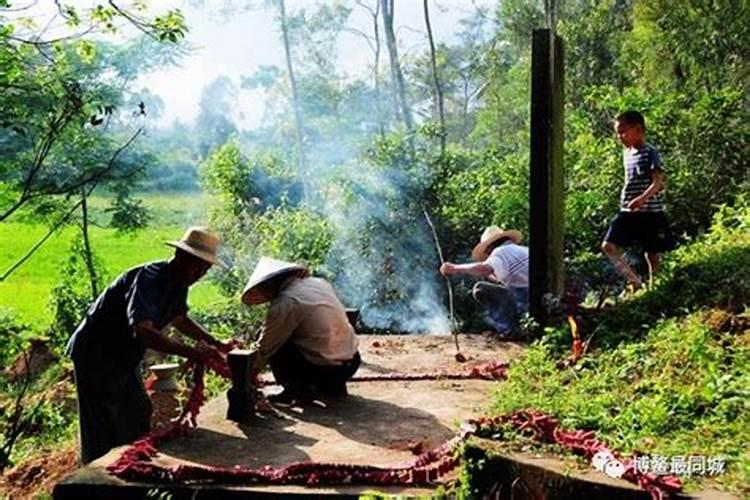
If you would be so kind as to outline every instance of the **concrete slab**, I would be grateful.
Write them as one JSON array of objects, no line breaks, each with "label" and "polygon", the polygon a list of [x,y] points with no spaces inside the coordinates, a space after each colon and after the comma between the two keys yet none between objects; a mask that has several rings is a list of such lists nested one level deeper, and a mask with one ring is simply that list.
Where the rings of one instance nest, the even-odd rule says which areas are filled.
[{"label": "concrete slab", "polygon": [[[277,414],[265,416],[248,425],[242,425],[226,420],[226,396],[221,396],[208,403],[201,412],[198,427],[190,435],[164,444],[156,461],[164,465],[191,463],[206,465],[259,467],[265,465],[279,466],[298,461],[310,461],[391,466],[413,460],[416,455],[439,445],[453,437],[461,420],[482,414],[492,383],[480,380],[451,380],[351,382],[346,400],[323,402],[301,408],[277,407]],[[490,361],[509,360],[523,352],[523,346],[498,341],[486,335],[460,335],[461,349],[468,361],[460,363],[454,359],[455,349],[451,336],[364,336],[360,337],[363,363],[358,375],[401,373],[460,372]],[[117,449],[79,471],[55,487],[54,498],[131,498],[144,495],[149,490],[170,491],[175,499],[201,492],[199,497],[252,498],[273,495],[289,496],[294,494],[356,496],[375,488],[356,485],[328,488],[290,486],[230,488],[219,485],[161,485],[126,482],[108,475],[104,469],[118,457],[121,449]],[[379,491],[390,494],[411,496],[428,495],[432,490],[428,488],[379,487]],[[279,389],[271,387],[269,393]]]},{"label": "concrete slab", "polygon": [[[473,437],[464,449],[464,460],[471,472],[473,484],[469,488],[481,490],[486,493],[485,498],[497,498],[501,499],[524,498],[566,500],[651,500],[651,495],[634,484],[623,480],[612,478],[591,468],[580,469],[573,458],[563,459],[543,453],[532,454],[518,451],[509,452],[506,446],[495,441]],[[708,489],[690,494],[676,494],[671,497],[675,500],[739,500],[740,497],[723,492]]]}]

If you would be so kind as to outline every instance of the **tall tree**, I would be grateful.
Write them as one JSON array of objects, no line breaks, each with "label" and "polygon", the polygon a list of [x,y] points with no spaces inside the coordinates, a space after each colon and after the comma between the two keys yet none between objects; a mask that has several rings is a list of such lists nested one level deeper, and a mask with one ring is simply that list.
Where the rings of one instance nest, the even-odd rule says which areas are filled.
[{"label": "tall tree", "polygon": [[407,97],[405,81],[401,67],[398,52],[397,42],[394,27],[394,0],[380,0],[383,13],[383,23],[389,57],[392,84],[394,91],[394,95],[397,100],[397,113],[402,119],[408,131],[413,129],[413,120]]},{"label": "tall tree", "polygon": [[[379,22],[380,12],[380,0],[375,0],[375,6],[373,7],[367,4],[362,0],[357,0],[357,4],[368,11],[372,19],[373,36],[371,37],[356,30],[351,29],[349,30],[363,37],[370,47],[373,53],[373,86],[375,93],[375,97],[378,101],[381,95],[380,80],[380,60],[381,46]],[[385,129],[384,118],[379,105],[376,109],[378,126],[381,136],[385,133]]]},{"label": "tall tree", "polygon": [[202,90],[199,105],[200,110],[195,123],[197,131],[200,135],[199,144],[199,149],[202,159],[207,158],[214,149],[224,144],[232,134],[236,133],[237,129],[233,121],[233,116],[236,105],[238,90],[235,85],[229,77],[223,75],[216,78]]},{"label": "tall tree", "polygon": [[175,10],[149,20],[137,17],[117,2],[97,3],[90,11],[80,12],[73,7],[57,4],[61,16],[71,28],[72,34],[56,38],[45,38],[45,28],[33,30],[34,23],[18,12],[32,7],[36,1],[24,7],[12,8],[0,0],[0,100],[3,104],[0,114],[0,175],[0,221],[5,220],[23,206],[47,196],[77,193],[81,186],[101,173],[73,164],[63,171],[51,158],[58,151],[70,151],[70,134],[75,136],[98,135],[91,127],[101,123],[100,115],[111,115],[121,96],[122,88],[104,83],[101,75],[108,71],[119,77],[121,72],[106,55],[111,52],[103,42],[92,42],[92,34],[115,31],[115,20],[124,20],[156,40],[177,42],[186,31],[180,10]]},{"label": "tall tree", "polygon": [[431,26],[429,13],[428,0],[423,0],[423,9],[425,22],[430,48],[430,54],[434,92],[433,92],[436,110],[438,114],[440,126],[440,131],[439,135],[441,150],[441,156],[445,154],[446,142],[446,132],[443,93],[439,76],[438,71],[436,53],[434,40]]},{"label": "tall tree", "polygon": [[[122,54],[133,47],[115,47],[100,38],[93,40],[92,35],[116,31],[116,21],[124,21],[157,42],[177,42],[186,31],[181,12],[177,10],[149,19],[140,14],[136,15],[118,1],[95,3],[92,9],[78,9],[57,3],[58,11],[47,24],[62,16],[70,30],[69,34],[52,39],[30,19],[35,2],[15,9],[0,1],[0,101],[4,102],[0,116],[0,223],[24,207],[37,208],[52,225],[51,232],[35,244],[13,265],[0,276],[1,282],[21,265],[58,229],[68,222],[85,201],[80,194],[125,177],[131,179],[141,166],[119,155],[139,136],[140,130],[112,153],[121,141],[125,130],[109,131],[108,126],[122,102],[125,89],[139,74],[132,69],[146,70],[151,63],[145,56],[140,65],[122,64]],[[123,110],[121,114],[130,115],[130,110]],[[142,9],[139,1],[133,8]]]},{"label": "tall tree", "polygon": [[277,0],[277,4],[279,19],[282,35],[282,39],[284,47],[287,70],[291,92],[291,97],[295,120],[295,132],[297,147],[297,167],[299,172],[302,172],[305,164],[304,141],[304,130],[302,113],[300,99],[294,70],[294,66],[290,44],[289,29],[285,3],[285,0]]}]

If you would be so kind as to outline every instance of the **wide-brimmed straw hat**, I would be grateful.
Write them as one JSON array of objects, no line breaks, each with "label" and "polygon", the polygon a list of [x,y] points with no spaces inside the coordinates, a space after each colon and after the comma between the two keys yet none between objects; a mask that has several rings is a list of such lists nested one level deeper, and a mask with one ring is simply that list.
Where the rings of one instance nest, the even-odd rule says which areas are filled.
[{"label": "wide-brimmed straw hat", "polygon": [[185,233],[181,239],[177,241],[167,241],[166,244],[184,251],[209,263],[216,264],[226,267],[218,258],[218,249],[220,245],[220,240],[217,236],[206,228],[200,227],[190,227]]},{"label": "wide-brimmed straw hat", "polygon": [[296,274],[299,276],[304,276],[308,274],[307,268],[299,264],[287,262],[266,257],[261,257],[247,283],[243,291],[241,299],[243,303],[250,305],[260,304],[273,299],[262,291],[262,285],[268,281],[283,274]]},{"label": "wide-brimmed straw hat", "polygon": [[504,230],[494,225],[486,228],[482,234],[479,242],[472,251],[472,258],[477,261],[485,260],[486,256],[486,252],[488,247],[495,242],[503,238],[509,239],[518,245],[522,239],[522,233],[519,231],[514,229]]}]

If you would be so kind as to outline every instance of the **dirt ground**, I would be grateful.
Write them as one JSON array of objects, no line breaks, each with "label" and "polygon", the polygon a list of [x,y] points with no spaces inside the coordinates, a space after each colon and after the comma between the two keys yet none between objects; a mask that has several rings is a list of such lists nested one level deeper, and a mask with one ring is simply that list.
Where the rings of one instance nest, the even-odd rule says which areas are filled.
[{"label": "dirt ground", "polygon": [[[408,460],[452,437],[459,420],[477,411],[486,402],[488,383],[481,381],[444,381],[392,382],[351,383],[351,397],[344,401],[300,409],[280,408],[276,415],[262,419],[250,426],[240,426],[225,420],[226,407],[225,398],[221,396],[207,405],[199,418],[199,427],[192,436],[166,445],[162,459],[166,462],[185,461],[226,465],[238,464],[256,466],[268,463],[277,465],[300,460],[319,460],[358,463],[378,462],[384,465]],[[442,335],[378,336],[360,335],[360,346],[363,362],[358,375],[401,373],[461,372],[488,361],[508,360],[522,354],[523,346],[519,344],[498,342],[489,335],[459,335],[460,347],[466,362],[456,361],[453,337]],[[36,495],[50,493],[55,483],[76,470],[76,447],[71,445],[66,449],[58,450],[20,465],[0,477],[0,498],[32,498]],[[154,401],[155,415],[175,412],[172,398],[163,401],[170,407],[163,412],[158,396]],[[279,389],[270,387],[268,393]]]},{"label": "dirt ground", "polygon": [[520,355],[525,349],[524,344],[512,342],[499,342],[491,333],[480,334],[460,334],[458,338],[460,351],[466,361],[460,362],[455,359],[456,349],[453,337],[449,335],[395,335],[391,336],[369,335],[359,335],[361,353],[363,362],[357,375],[365,375],[394,372],[417,373],[428,373],[437,371],[452,372],[460,372],[491,361],[508,361]]},{"label": "dirt ground", "polygon": [[[227,403],[225,395],[221,395],[208,403],[201,411],[198,428],[186,436],[163,444],[156,462],[165,465],[195,463],[217,466],[280,466],[299,461],[309,461],[393,466],[412,461],[416,455],[440,445],[454,436],[462,419],[483,414],[493,383],[485,380],[386,380],[350,382],[348,398],[336,401],[321,401],[301,407],[276,406],[274,413],[260,416],[248,424],[239,424],[226,419]],[[498,341],[490,336],[461,334],[460,340],[461,351],[466,361],[457,362],[453,337],[445,335],[376,336],[360,335],[360,350],[363,362],[357,376],[400,373],[457,373],[470,371],[474,366],[493,361],[507,361],[523,353],[523,345]],[[105,467],[119,456],[118,448],[66,480],[65,485],[94,484],[102,488],[125,484],[120,480],[106,474]],[[335,489],[349,488],[354,493],[367,490],[364,486],[347,485]],[[311,491],[301,487],[282,487],[287,494],[297,490]],[[276,385],[264,389],[269,393],[280,391]],[[409,491],[409,493],[425,494],[430,491]],[[262,490],[277,492],[278,487]],[[397,493],[407,493],[401,487]]]},{"label": "dirt ground", "polygon": [[36,458],[23,463],[4,473],[0,478],[0,498],[5,498],[15,500],[36,498],[38,496],[51,493],[54,486],[57,482],[74,471],[77,467],[77,448],[73,443],[62,449],[51,451]]}]

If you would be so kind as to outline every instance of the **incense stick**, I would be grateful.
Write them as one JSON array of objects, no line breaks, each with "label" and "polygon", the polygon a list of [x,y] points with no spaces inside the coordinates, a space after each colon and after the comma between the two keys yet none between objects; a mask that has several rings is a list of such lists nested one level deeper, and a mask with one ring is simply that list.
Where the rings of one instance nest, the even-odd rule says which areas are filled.
[{"label": "incense stick", "polygon": [[[448,292],[449,310],[451,329],[451,333],[453,336],[457,352],[460,352],[459,342],[456,330],[456,325],[454,313],[454,305],[452,285],[448,277],[445,275],[445,280]],[[431,230],[438,255],[441,265],[445,262],[436,230],[427,210],[423,205],[423,212],[426,220]]]}]

